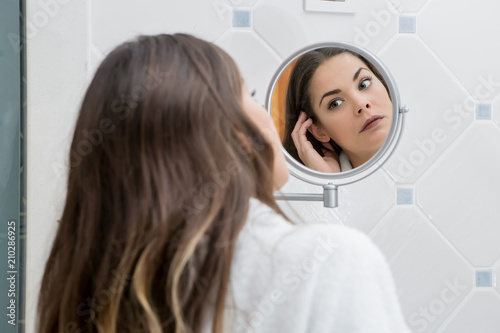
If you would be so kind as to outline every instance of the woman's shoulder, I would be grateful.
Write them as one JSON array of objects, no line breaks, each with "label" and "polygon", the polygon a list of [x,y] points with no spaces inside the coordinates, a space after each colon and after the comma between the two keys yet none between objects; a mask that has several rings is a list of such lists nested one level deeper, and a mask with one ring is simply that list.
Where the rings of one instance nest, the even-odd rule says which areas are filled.
[{"label": "woman's shoulder", "polygon": [[330,236],[338,240],[339,242],[352,244],[354,240],[364,243],[372,243],[366,234],[354,228],[342,225],[335,224],[315,223],[296,223],[287,221],[286,219],[264,203],[255,198],[251,198],[249,210],[247,218],[247,224],[251,229],[260,228],[266,228],[270,230],[276,229],[277,233],[287,234],[292,238],[300,238],[304,239],[311,238],[315,238],[318,236]]},{"label": "woman's shoulder", "polygon": [[320,332],[343,332],[347,331],[368,332],[407,332],[401,312],[389,267],[382,253],[365,233],[346,226],[322,224],[308,224],[294,225],[262,203],[253,200],[250,207],[247,224],[242,232],[235,254],[231,280],[234,288],[235,303],[239,309],[251,314],[262,314],[260,308],[273,309],[262,324],[262,331],[275,331],[279,328],[289,332],[309,331]]},{"label": "woman's shoulder", "polygon": [[273,246],[275,249],[284,251],[290,255],[296,254],[301,255],[307,252],[320,252],[323,250],[330,254],[334,254],[335,257],[344,256],[350,261],[357,258],[364,260],[374,256],[381,256],[379,249],[366,234],[356,229],[347,226],[319,223],[295,224],[289,222],[271,208],[256,199],[251,199],[251,201],[247,224],[245,232],[246,236],[250,236],[269,246]]}]

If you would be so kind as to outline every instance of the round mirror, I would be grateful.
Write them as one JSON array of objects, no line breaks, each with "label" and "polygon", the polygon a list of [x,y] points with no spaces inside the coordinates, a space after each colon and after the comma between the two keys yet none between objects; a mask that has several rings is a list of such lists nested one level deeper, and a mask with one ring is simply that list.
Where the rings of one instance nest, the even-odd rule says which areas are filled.
[{"label": "round mirror", "polygon": [[298,51],[287,59],[276,72],[269,87],[266,99],[266,107],[273,119],[281,139],[291,174],[298,178],[313,184],[322,185],[328,184],[337,185],[351,183],[367,176],[380,167],[391,154],[398,142],[407,109],[400,106],[399,94],[393,78],[378,58],[362,48],[344,42],[331,42],[308,46]]}]

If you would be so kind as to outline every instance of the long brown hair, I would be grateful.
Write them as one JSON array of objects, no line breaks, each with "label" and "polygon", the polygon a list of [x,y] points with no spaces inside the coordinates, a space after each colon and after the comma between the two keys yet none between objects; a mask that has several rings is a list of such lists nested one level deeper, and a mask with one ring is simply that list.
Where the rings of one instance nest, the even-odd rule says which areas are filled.
[{"label": "long brown hair", "polygon": [[231,264],[236,239],[246,220],[249,198],[254,196],[282,215],[273,197],[273,148],[242,110],[242,80],[234,61],[217,46],[185,34],[163,35],[143,36],[119,46],[107,56],[98,69],[85,95],[76,125],[69,158],[70,166],[65,205],[60,224],[43,276],[38,307],[37,332],[196,332],[201,329],[207,316],[213,320],[213,332],[221,332]]},{"label": "long brown hair", "polygon": [[[291,73],[286,96],[285,111],[285,128],[284,132],[283,145],[289,154],[299,162],[303,163],[299,157],[297,149],[292,139],[291,134],[298,120],[301,111],[305,112],[307,117],[312,119],[314,124],[319,124],[319,120],[315,114],[311,102],[310,85],[315,72],[321,64],[333,57],[344,53],[348,53],[360,59],[374,74],[382,83],[388,91],[387,85],[377,69],[363,57],[357,53],[347,49],[338,47],[322,47],[306,53],[299,58]],[[329,150],[307,130],[306,137],[320,156],[324,156],[324,150]],[[330,143],[336,152],[339,153],[343,150],[334,140],[330,139]]]}]

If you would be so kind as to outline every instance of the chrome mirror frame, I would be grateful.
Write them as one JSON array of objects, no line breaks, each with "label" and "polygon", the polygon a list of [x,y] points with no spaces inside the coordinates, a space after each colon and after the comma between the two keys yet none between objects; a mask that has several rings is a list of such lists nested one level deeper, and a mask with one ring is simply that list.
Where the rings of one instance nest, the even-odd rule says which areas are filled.
[{"label": "chrome mirror frame", "polygon": [[334,47],[346,49],[356,53],[360,55],[368,61],[381,75],[387,86],[393,107],[393,114],[391,126],[387,137],[379,151],[372,158],[362,165],[354,169],[338,173],[326,173],[313,170],[305,166],[296,160],[283,148],[290,174],[299,179],[308,183],[324,187],[324,195],[293,194],[289,193],[279,193],[274,196],[278,199],[287,200],[303,200],[324,201],[324,207],[337,207],[338,203],[337,192],[337,187],[358,181],[370,175],[380,168],[392,154],[400,140],[405,120],[405,115],[409,110],[405,106],[401,106],[400,97],[398,89],[394,79],[383,63],[374,55],[368,51],[355,45],[344,42],[325,42],[309,45],[299,50],[286,59],[280,66],[273,76],[266,95],[265,106],[272,117],[272,112],[271,108],[274,89],[281,75],[288,65],[297,58],[308,52],[319,48]]}]

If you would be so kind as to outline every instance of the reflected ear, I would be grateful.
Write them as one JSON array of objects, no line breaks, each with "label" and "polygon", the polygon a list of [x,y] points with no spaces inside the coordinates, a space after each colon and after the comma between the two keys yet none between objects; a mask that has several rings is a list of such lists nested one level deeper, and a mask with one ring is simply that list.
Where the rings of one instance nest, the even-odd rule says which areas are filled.
[{"label": "reflected ear", "polygon": [[330,137],[325,133],[321,125],[317,125],[313,123],[311,126],[309,126],[308,130],[318,141],[323,142],[328,142],[330,141]]}]

